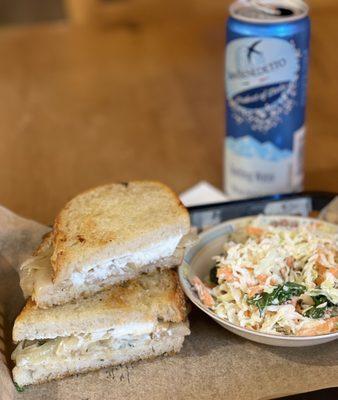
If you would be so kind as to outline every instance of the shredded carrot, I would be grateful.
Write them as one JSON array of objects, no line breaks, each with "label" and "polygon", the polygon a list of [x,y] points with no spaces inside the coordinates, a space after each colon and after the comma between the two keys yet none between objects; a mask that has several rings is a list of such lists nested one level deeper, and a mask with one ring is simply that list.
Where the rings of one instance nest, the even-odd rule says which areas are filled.
[{"label": "shredded carrot", "polygon": [[329,272],[333,275],[334,275],[335,278],[338,278],[338,268],[334,267],[333,267],[329,269]]},{"label": "shredded carrot", "polygon": [[294,258],[293,256],[288,256],[290,257],[286,257],[285,261],[287,266],[290,268],[293,268],[295,259]]},{"label": "shredded carrot", "polygon": [[257,286],[253,286],[249,288],[248,289],[248,295],[250,298],[254,296],[258,293],[264,292],[263,291],[263,286],[261,285],[255,285]]},{"label": "shredded carrot", "polygon": [[287,280],[288,275],[287,273],[287,269],[286,267],[282,267],[280,271],[281,276],[285,279],[283,280]]},{"label": "shredded carrot", "polygon": [[257,277],[258,282],[261,284],[265,284],[266,281],[268,277],[266,274],[259,274]]},{"label": "shredded carrot", "polygon": [[257,236],[261,236],[264,232],[265,231],[261,228],[252,226],[247,226],[246,229],[247,234]]},{"label": "shredded carrot", "polygon": [[195,288],[200,299],[202,303],[208,307],[210,307],[214,306],[214,300],[210,294],[207,288],[200,279],[196,275],[191,281],[192,284]]},{"label": "shredded carrot", "polygon": [[217,271],[217,278],[221,280],[224,280],[228,282],[234,282],[235,280],[233,273],[230,267],[219,267]]},{"label": "shredded carrot", "polygon": [[317,262],[315,267],[318,273],[318,275],[314,282],[317,284],[315,285],[321,285],[322,281],[323,283],[325,279],[325,274],[327,270],[327,268],[318,261]]},{"label": "shredded carrot", "polygon": [[302,329],[300,329],[297,333],[297,335],[302,336],[307,336],[318,335],[327,334],[336,330],[337,330],[338,326],[337,327],[338,321],[338,317],[333,317],[329,319],[324,321],[319,322],[315,325],[310,327],[306,327]]}]

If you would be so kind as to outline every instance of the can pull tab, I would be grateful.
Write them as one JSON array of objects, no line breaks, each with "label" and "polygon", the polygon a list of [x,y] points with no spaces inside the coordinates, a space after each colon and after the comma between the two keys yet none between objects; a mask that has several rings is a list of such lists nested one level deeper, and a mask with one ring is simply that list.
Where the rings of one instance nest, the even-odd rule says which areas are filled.
[{"label": "can pull tab", "polygon": [[245,0],[245,2],[250,4],[253,7],[267,14],[278,16],[289,16],[294,14],[293,9],[296,7],[300,9],[304,7],[304,0]]},{"label": "can pull tab", "polygon": [[250,3],[251,6],[267,14],[274,15],[280,15],[280,13],[276,5],[270,4],[268,4],[273,2],[271,1],[267,1],[269,2],[262,0],[264,1],[256,0],[249,0],[246,2]]}]

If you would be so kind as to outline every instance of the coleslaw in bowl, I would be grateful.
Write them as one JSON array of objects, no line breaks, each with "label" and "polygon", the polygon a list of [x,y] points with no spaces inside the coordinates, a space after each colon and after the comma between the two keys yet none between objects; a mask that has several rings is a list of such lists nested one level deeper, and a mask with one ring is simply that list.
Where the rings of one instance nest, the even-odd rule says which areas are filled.
[{"label": "coleslaw in bowl", "polygon": [[199,243],[187,253],[184,264],[180,268],[180,279],[186,293],[193,302],[228,329],[249,339],[265,343],[286,346],[299,346],[316,344],[335,339],[338,335],[337,331],[338,319],[337,307],[338,301],[338,226],[308,218],[272,216],[259,216],[242,218],[226,222],[202,234]]}]

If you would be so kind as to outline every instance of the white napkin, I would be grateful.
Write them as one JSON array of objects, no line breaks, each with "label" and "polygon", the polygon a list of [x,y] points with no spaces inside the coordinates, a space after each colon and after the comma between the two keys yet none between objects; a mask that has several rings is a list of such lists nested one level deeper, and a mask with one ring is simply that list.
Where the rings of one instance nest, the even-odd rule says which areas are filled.
[{"label": "white napkin", "polygon": [[192,206],[222,202],[230,200],[229,196],[225,195],[222,191],[218,189],[209,183],[205,181],[201,181],[192,187],[181,193],[180,198],[182,202],[185,206]]}]

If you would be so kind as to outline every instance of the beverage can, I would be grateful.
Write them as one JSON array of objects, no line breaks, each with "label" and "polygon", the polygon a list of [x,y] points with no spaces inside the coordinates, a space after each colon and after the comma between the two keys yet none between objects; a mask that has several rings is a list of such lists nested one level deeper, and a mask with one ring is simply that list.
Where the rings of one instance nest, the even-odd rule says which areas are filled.
[{"label": "beverage can", "polygon": [[268,194],[300,191],[303,187],[304,168],[303,163],[305,131],[305,113],[310,33],[310,21],[308,15],[308,6],[301,0],[244,0],[233,3],[230,7],[230,16],[227,23],[227,38],[225,64],[226,108],[225,169],[225,190],[232,197],[249,197]]}]

